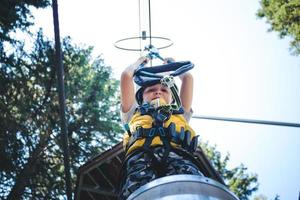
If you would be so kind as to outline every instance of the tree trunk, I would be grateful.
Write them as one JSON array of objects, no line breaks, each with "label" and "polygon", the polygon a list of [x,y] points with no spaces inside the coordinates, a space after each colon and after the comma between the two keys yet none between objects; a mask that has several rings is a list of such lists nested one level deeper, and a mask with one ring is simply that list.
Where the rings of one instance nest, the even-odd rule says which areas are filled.
[{"label": "tree trunk", "polygon": [[44,137],[42,137],[40,142],[35,149],[28,160],[24,167],[19,174],[17,174],[15,181],[15,183],[6,199],[9,200],[17,200],[21,199],[26,187],[28,184],[31,177],[33,177],[36,171],[36,167],[35,167],[40,160],[41,158],[40,156],[47,143],[46,144],[47,139],[45,139],[50,137],[47,133]]}]

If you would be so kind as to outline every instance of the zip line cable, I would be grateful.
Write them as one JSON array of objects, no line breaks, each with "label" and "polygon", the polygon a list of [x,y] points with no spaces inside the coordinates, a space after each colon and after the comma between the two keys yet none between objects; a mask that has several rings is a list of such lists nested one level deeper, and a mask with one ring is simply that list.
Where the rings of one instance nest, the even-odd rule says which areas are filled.
[{"label": "zip line cable", "polygon": [[66,108],[65,107],[65,102],[64,81],[64,72],[62,58],[62,57],[59,28],[58,9],[57,0],[53,0],[52,2],[53,16],[54,27],[55,43],[55,59],[57,70],[58,83],[59,101],[59,108],[61,124],[61,138],[63,146],[64,168],[65,173],[65,177],[66,191],[67,199],[70,200],[72,199],[71,178],[70,170],[69,155],[68,139],[67,128],[67,123],[65,113]]},{"label": "zip line cable", "polygon": [[[150,0],[148,0],[148,16],[149,20],[148,18],[149,22],[148,20],[149,25],[148,23],[149,27],[149,48],[152,48],[152,34],[151,27],[152,29],[151,24],[151,7]],[[152,59],[150,59],[150,66],[152,66]]]},{"label": "zip line cable", "polygon": [[149,12],[148,10],[149,16],[149,36],[150,42],[149,40],[150,44],[150,47],[152,47],[152,33],[151,28],[152,30],[151,21],[151,5],[150,0],[148,0],[148,6]]},{"label": "zip line cable", "polygon": [[140,56],[142,56],[142,38],[143,36],[141,30],[141,7],[140,0],[138,2],[139,11],[138,9],[139,19],[139,34],[138,34],[140,37],[139,41],[140,49]]},{"label": "zip line cable", "polygon": [[[173,45],[173,43],[171,39],[165,37],[157,36],[153,36],[152,33],[152,21],[151,16],[152,18],[151,9],[151,0],[138,0],[138,18],[139,32],[138,36],[131,37],[127,37],[116,41],[115,43],[114,41],[114,46],[119,49],[129,51],[140,51],[140,55],[141,57],[146,50],[147,52],[147,48],[152,49],[148,47],[153,47],[155,42],[155,49],[159,50],[162,49],[167,48]],[[139,40],[138,42],[134,43],[130,43],[130,41],[137,41],[135,40]],[[150,66],[152,66],[152,60],[150,60]],[[135,46],[136,45],[136,47],[132,47],[130,46]],[[148,24],[146,23],[148,20]],[[135,45],[131,45],[131,44],[135,44]],[[128,42],[127,44],[125,43]]]},{"label": "zip line cable", "polygon": [[200,115],[195,115],[191,117],[197,119],[211,120],[222,121],[232,122],[243,123],[259,124],[266,125],[280,126],[293,127],[300,128],[300,124],[298,123],[283,122],[275,121],[260,120],[248,119],[235,118],[221,117],[210,116]]}]

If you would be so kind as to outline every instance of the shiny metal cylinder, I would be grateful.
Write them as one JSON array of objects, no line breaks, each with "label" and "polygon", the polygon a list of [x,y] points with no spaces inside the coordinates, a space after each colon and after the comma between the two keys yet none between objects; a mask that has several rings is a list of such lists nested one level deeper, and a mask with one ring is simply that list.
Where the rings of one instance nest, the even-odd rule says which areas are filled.
[{"label": "shiny metal cylinder", "polygon": [[208,178],[200,176],[194,175],[170,175],[172,176],[163,177],[150,182],[143,186],[138,189],[129,196],[127,200],[238,200],[238,198],[226,187],[218,182]]}]

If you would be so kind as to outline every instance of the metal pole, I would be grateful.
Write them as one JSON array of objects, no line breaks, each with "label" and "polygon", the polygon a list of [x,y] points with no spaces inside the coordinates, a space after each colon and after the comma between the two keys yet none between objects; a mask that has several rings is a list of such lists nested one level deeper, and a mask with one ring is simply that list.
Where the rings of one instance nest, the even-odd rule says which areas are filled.
[{"label": "metal pole", "polygon": [[67,129],[67,124],[65,114],[65,102],[64,81],[64,72],[62,58],[61,46],[60,39],[59,28],[58,9],[57,0],[53,0],[52,2],[53,14],[54,27],[55,41],[56,60],[57,73],[58,81],[59,103],[60,108],[61,128],[61,137],[63,146],[64,162],[65,179],[67,200],[71,200],[72,199],[71,178],[70,170],[69,155],[68,138]]},{"label": "metal pole", "polygon": [[300,127],[300,124],[296,123],[283,122],[273,121],[260,120],[246,119],[235,118],[219,117],[210,116],[198,115],[194,115],[193,118],[200,119],[211,120],[226,121],[233,122],[248,123],[259,124],[268,125],[281,126],[296,127]]}]

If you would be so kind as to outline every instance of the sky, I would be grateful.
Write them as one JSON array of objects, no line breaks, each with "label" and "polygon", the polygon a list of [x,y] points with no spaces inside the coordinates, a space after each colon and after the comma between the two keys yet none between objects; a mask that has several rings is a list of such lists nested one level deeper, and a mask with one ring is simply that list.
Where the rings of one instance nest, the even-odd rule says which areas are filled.
[{"label": "sky", "polygon": [[[220,0],[212,1],[190,0],[181,1],[177,0],[151,0],[151,8],[152,36],[166,37],[172,40],[174,44],[168,48],[160,50],[161,57],[173,57],[178,61],[190,60],[196,65],[192,71],[195,81],[193,105],[194,115],[203,115],[300,123],[300,57],[292,56],[289,51],[289,39],[279,39],[278,34],[274,32],[267,32],[270,26],[263,20],[258,20],[255,14],[260,6],[258,0]],[[223,155],[230,154],[230,167],[235,167],[242,163],[248,168],[248,172],[258,174],[259,189],[254,196],[261,194],[273,199],[278,193],[282,200],[288,200],[297,199],[300,191],[300,128],[274,126],[192,119],[190,123],[203,141],[208,141],[212,145],[216,145]],[[121,71],[141,55],[137,52],[120,50],[114,47],[114,43],[118,40],[129,37],[135,37],[139,35],[139,13],[138,0],[113,0],[105,1],[87,0],[83,1],[73,0],[58,1],[61,36],[71,36],[75,43],[94,46],[95,55],[102,55],[106,64],[111,66],[115,77],[119,79]],[[37,27],[43,27],[44,31],[49,37],[53,37],[53,30],[52,9],[35,11]],[[141,27],[147,27],[147,21],[142,9]],[[166,44],[161,41],[157,41],[156,47]],[[135,48],[136,43],[125,44]]]}]

